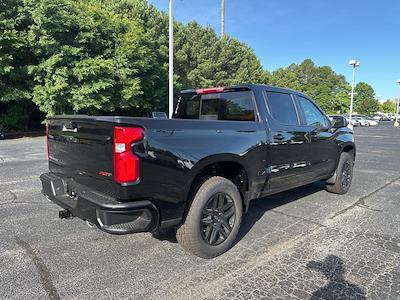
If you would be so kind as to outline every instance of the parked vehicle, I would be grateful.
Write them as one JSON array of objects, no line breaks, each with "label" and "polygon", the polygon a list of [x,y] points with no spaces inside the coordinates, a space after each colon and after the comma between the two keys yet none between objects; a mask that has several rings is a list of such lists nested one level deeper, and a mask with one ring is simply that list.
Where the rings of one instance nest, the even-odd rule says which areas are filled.
[{"label": "parked vehicle", "polygon": [[381,121],[391,121],[391,118],[387,115],[382,115]]},{"label": "parked vehicle", "polygon": [[370,126],[370,122],[362,117],[352,117],[352,120],[354,120],[360,123],[360,126]]},{"label": "parked vehicle", "polygon": [[47,134],[49,165],[50,172],[40,175],[44,195],[64,209],[59,212],[60,218],[78,217],[109,233],[120,234],[176,228],[177,241],[188,251],[203,258],[211,258],[222,254],[231,247],[237,236],[243,215],[248,209],[251,200],[269,195],[321,180],[325,181],[327,190],[333,193],[344,194],[350,189],[356,152],[352,131],[343,117],[331,123],[313,100],[300,92],[263,85],[239,85],[230,87],[182,91],[172,120],[105,116],[57,116],[49,119]]},{"label": "parked vehicle", "polygon": [[351,124],[352,126],[353,124],[353,127],[361,126],[361,122],[353,117],[351,120],[348,118],[346,118],[347,122]]},{"label": "parked vehicle", "polygon": [[362,126],[374,126],[378,125],[378,121],[377,121],[370,117],[362,115],[359,115],[352,118],[356,118],[363,121],[360,121],[360,122]]},{"label": "parked vehicle", "polygon": [[369,122],[369,126],[376,126],[378,125],[378,121],[375,120],[375,119],[368,117],[363,118]]},{"label": "parked vehicle", "polygon": [[374,115],[372,119],[378,122],[382,120],[383,120],[383,115],[375,115],[375,117]]}]

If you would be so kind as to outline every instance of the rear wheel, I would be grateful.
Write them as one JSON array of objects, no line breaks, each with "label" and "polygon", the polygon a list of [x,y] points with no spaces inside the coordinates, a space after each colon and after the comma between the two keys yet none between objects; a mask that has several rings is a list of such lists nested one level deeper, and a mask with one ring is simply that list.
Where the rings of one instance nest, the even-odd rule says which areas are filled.
[{"label": "rear wheel", "polygon": [[177,231],[177,240],[186,251],[203,258],[213,258],[227,251],[232,245],[236,238],[240,226],[242,214],[242,201],[241,196],[237,188],[232,182],[225,178],[217,176],[213,176],[205,181],[198,189],[196,193],[184,223]]},{"label": "rear wheel", "polygon": [[343,152],[340,157],[340,158],[336,172],[336,178],[334,184],[327,184],[326,187],[329,192],[339,194],[343,194],[347,193],[351,185],[353,174],[353,170],[354,160],[351,154],[347,152]]}]

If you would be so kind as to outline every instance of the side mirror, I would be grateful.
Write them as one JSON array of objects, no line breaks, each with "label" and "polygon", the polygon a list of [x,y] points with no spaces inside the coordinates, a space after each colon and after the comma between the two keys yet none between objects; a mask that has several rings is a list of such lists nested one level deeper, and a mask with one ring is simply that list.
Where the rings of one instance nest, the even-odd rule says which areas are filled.
[{"label": "side mirror", "polygon": [[339,116],[335,116],[334,118],[333,116],[332,128],[336,128],[347,127],[348,123],[347,119],[345,117]]}]

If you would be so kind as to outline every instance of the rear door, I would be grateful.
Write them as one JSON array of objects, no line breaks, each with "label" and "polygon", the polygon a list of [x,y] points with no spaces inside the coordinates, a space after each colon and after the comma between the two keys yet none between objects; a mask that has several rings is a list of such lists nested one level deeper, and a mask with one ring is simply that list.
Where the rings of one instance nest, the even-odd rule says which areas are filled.
[{"label": "rear door", "polygon": [[335,142],[334,135],[330,129],[332,124],[319,107],[314,102],[307,98],[299,95],[297,95],[298,110],[300,111],[302,123],[307,129],[310,141],[310,169],[313,178],[318,179],[322,177],[331,175],[335,171],[336,162],[335,158],[337,158],[339,150]]},{"label": "rear door", "polygon": [[270,192],[276,192],[284,190],[300,185],[306,180],[305,176],[309,170],[309,150],[308,127],[301,125],[301,120],[296,106],[294,97],[289,93],[273,91],[265,91],[265,95],[268,113],[268,122],[270,129],[270,140],[267,159],[268,164],[269,186]]}]

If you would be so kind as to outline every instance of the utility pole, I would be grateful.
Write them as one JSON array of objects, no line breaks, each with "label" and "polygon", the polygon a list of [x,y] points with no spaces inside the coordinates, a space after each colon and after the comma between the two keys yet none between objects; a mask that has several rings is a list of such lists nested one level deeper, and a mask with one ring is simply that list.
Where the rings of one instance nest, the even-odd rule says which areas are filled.
[{"label": "utility pole", "polygon": [[225,31],[225,0],[221,0],[221,34],[220,38],[222,39],[224,37]]},{"label": "utility pole", "polygon": [[[395,127],[399,127],[400,123],[399,125],[399,119],[398,121],[399,115],[399,108],[400,96],[398,99],[397,97],[396,106],[396,119],[394,125]],[[398,80],[397,81],[397,82],[399,86],[400,89],[400,79]]]},{"label": "utility pole", "polygon": [[350,59],[349,64],[353,66],[352,81],[351,101],[350,104],[349,122],[349,123],[348,127],[353,128],[352,122],[353,106],[354,95],[355,81],[355,73],[356,67],[359,67],[360,65],[361,64],[357,61],[355,60],[351,60]]},{"label": "utility pole", "polygon": [[173,53],[174,55],[173,46],[173,0],[169,0],[169,117],[171,120],[173,113],[173,99],[174,95],[173,86]]}]

